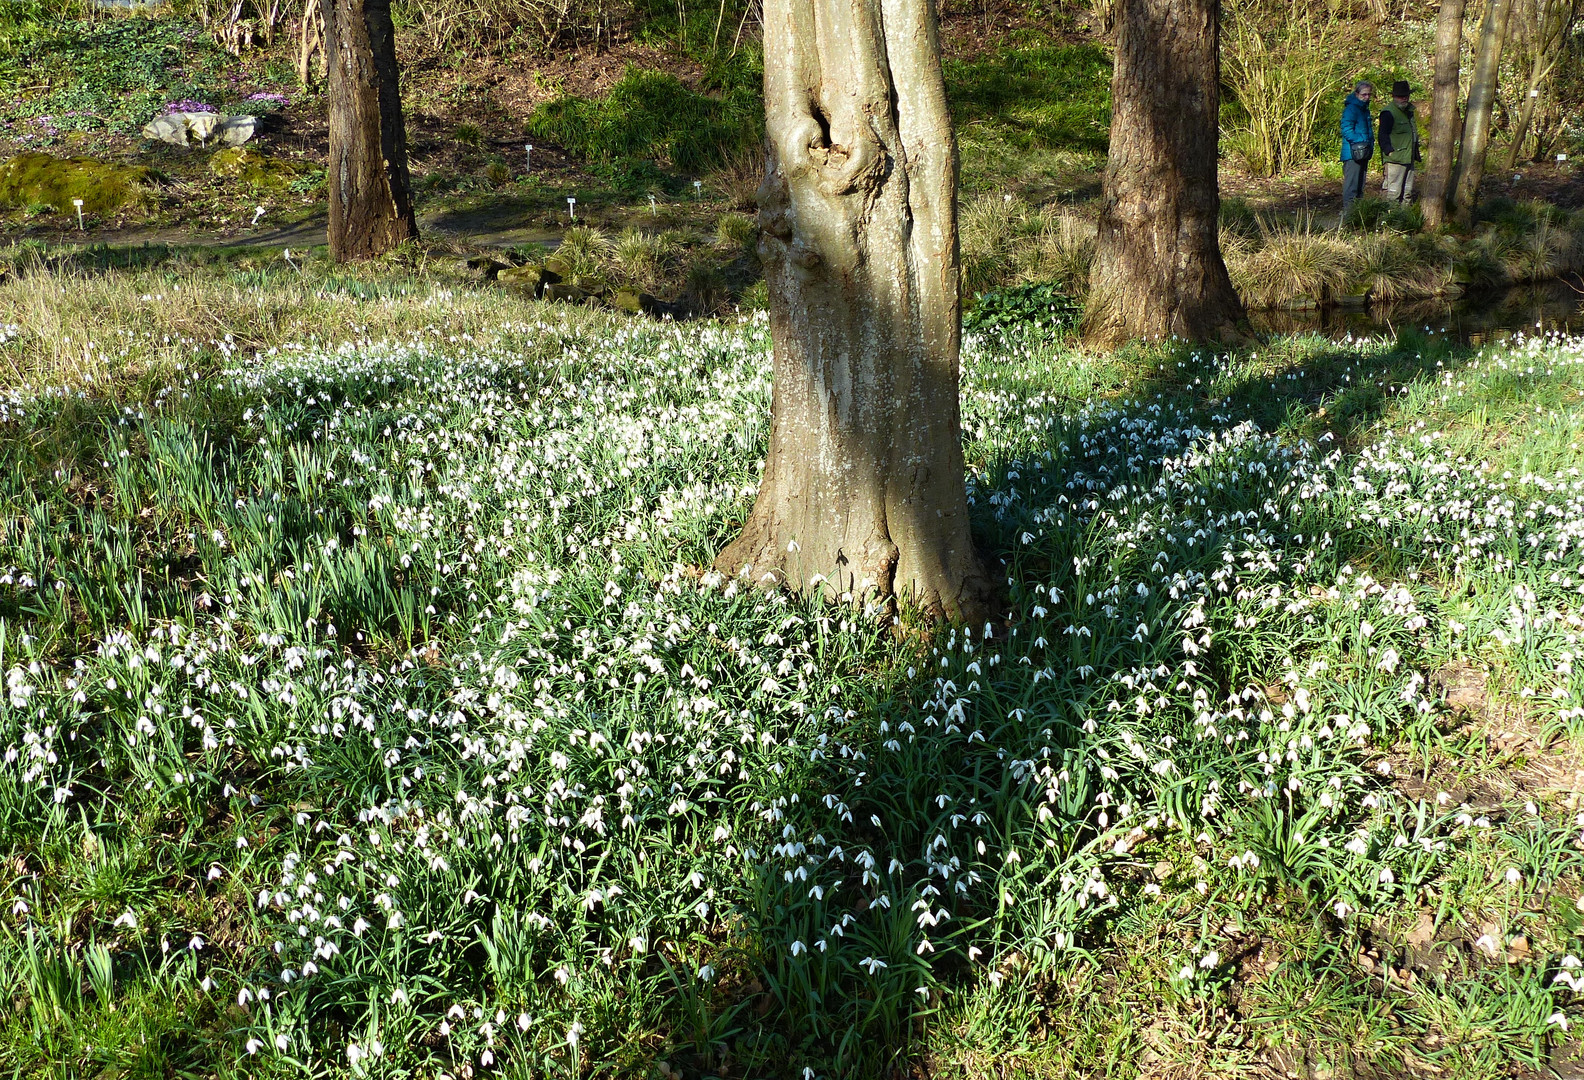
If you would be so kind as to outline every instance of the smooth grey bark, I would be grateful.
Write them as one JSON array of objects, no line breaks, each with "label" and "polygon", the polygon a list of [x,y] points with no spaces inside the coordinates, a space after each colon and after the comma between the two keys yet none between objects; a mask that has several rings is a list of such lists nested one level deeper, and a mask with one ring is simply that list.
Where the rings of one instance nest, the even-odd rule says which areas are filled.
[{"label": "smooth grey bark", "polygon": [[1490,0],[1481,30],[1475,67],[1471,80],[1454,183],[1454,209],[1458,222],[1471,227],[1483,176],[1491,123],[1491,116],[1496,96],[1501,52],[1505,43],[1512,0]]},{"label": "smooth grey bark", "polygon": [[744,531],[717,557],[716,568],[761,585],[779,585],[852,602],[898,598],[932,613],[973,620],[984,614],[992,590],[969,535],[958,400],[960,315],[956,212],[956,148],[945,98],[935,12],[932,0],[765,0],[764,35],[767,165],[759,193],[761,258],[770,295],[774,383],[770,440],[761,487]]},{"label": "smooth grey bark", "polygon": [[1443,223],[1447,207],[1447,196],[1460,128],[1458,109],[1461,47],[1465,6],[1465,0],[1441,0],[1436,36],[1434,81],[1428,145],[1420,203],[1426,225],[1434,229]]}]

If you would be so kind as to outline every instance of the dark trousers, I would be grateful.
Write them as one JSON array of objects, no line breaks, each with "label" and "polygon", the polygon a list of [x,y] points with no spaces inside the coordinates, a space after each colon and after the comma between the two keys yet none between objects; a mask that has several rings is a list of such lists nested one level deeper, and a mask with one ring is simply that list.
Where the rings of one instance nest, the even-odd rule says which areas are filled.
[{"label": "dark trousers", "polygon": [[1343,217],[1345,217],[1352,203],[1358,198],[1364,195],[1368,161],[1359,161],[1348,159],[1343,161]]}]

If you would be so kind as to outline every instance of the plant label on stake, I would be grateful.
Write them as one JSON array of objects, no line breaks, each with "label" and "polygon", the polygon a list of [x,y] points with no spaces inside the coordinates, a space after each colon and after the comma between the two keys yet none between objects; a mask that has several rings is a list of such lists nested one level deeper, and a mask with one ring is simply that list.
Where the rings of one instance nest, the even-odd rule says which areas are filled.
[{"label": "plant label on stake", "polygon": [[648,197],[650,204],[652,217],[657,216],[657,211],[656,196],[651,193]]},{"label": "plant label on stake", "polygon": [[265,213],[265,207],[261,206],[257,206],[252,220],[249,226],[256,226],[259,221]]},{"label": "plant label on stake", "polygon": [[693,181],[693,185],[695,192],[695,199],[701,198],[702,181],[696,179]]},{"label": "plant label on stake", "polygon": [[575,211],[576,197],[568,197],[567,200],[569,211],[569,219],[575,223]]},{"label": "plant label on stake", "polygon": [[531,154],[534,147],[532,144],[525,144],[525,175],[531,172]]},{"label": "plant label on stake", "polygon": [[83,213],[82,208],[85,200],[78,198],[74,198],[71,203],[74,206],[78,222],[79,231],[84,231]]}]

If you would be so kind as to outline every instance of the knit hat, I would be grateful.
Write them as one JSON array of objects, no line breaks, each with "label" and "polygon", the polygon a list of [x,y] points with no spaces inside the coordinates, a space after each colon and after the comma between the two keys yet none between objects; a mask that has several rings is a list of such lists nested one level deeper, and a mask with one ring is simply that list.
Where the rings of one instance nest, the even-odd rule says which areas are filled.
[{"label": "knit hat", "polygon": [[1409,83],[1404,80],[1399,80],[1394,82],[1392,89],[1392,96],[1399,98],[1408,98],[1411,94]]}]

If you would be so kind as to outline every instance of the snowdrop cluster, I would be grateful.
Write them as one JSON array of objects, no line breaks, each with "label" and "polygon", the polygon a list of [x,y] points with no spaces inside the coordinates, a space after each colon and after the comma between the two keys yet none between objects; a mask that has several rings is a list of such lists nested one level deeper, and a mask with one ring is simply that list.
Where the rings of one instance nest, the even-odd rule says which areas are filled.
[{"label": "snowdrop cluster", "polygon": [[[975,528],[1006,560],[1010,617],[909,642],[878,614],[755,590],[707,568],[752,501],[769,423],[768,326],[763,318],[693,328],[624,323],[601,337],[549,316],[478,339],[444,334],[234,355],[202,392],[233,405],[222,433],[173,396],[116,418],[91,476],[112,511],[70,504],[71,474],[33,481],[1,551],[0,596],[35,619],[84,622],[90,643],[66,656],[21,623],[6,632],[0,801],[43,820],[158,806],[207,829],[209,848],[190,885],[248,912],[243,944],[222,945],[206,927],[168,927],[196,978],[236,1001],[245,1053],[321,1054],[360,1076],[428,1055],[451,1073],[588,1049],[591,1001],[634,978],[697,997],[757,963],[784,989],[784,1020],[900,1032],[959,969],[999,985],[1013,965],[1053,966],[1124,898],[1203,894],[1220,874],[1251,895],[1296,866],[1338,919],[1369,911],[1417,889],[1479,825],[1467,808],[1404,800],[1376,765],[1382,738],[1439,706],[1412,658],[1430,641],[1461,632],[1416,576],[1355,566],[1362,538],[1384,537],[1405,561],[1511,591],[1511,616],[1487,632],[1500,644],[1544,635],[1566,709],[1584,720],[1573,672],[1579,624],[1554,598],[1584,586],[1573,539],[1584,526],[1579,480],[1483,471],[1430,435],[1386,436],[1353,461],[1331,446],[1283,439],[1235,416],[1140,400],[1069,400],[1005,385],[1006,358],[968,353],[964,405]],[[1195,855],[1165,886],[1129,876],[1142,850],[1184,839]],[[137,941],[160,917],[133,904],[105,912],[105,934]],[[1209,943],[1163,972],[1202,989],[1222,961]],[[14,924],[47,927],[54,917],[37,883],[6,905]],[[1576,363],[1584,349],[1565,340],[1491,363]],[[328,1015],[356,1018],[326,1046]]]}]

